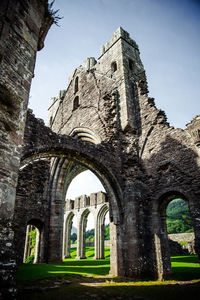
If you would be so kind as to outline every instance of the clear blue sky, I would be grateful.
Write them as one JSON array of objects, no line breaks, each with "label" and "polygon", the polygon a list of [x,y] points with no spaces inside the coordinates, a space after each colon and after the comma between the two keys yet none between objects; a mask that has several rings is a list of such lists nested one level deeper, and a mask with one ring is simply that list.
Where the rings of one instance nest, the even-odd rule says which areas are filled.
[{"label": "clear blue sky", "polygon": [[[60,27],[53,25],[47,36],[44,49],[38,53],[34,78],[30,95],[30,106],[34,111],[35,115],[46,120],[48,104],[50,98],[57,95],[59,90],[67,88],[68,77],[75,68],[82,64],[85,59],[92,56],[98,58],[100,54],[100,47],[108,41],[115,30],[120,26],[129,32],[131,36],[139,45],[142,60],[147,73],[147,78],[149,85],[149,96],[154,97],[157,107],[165,110],[169,121],[172,126],[183,128],[195,115],[200,114],[200,1],[196,0],[56,0],[54,5],[55,9],[60,9],[59,15],[63,17],[60,21]],[[84,181],[81,189],[77,190],[73,197],[84,193]],[[98,186],[96,191],[102,188]],[[88,195],[92,191],[88,190]],[[78,186],[81,186],[80,180]]]}]

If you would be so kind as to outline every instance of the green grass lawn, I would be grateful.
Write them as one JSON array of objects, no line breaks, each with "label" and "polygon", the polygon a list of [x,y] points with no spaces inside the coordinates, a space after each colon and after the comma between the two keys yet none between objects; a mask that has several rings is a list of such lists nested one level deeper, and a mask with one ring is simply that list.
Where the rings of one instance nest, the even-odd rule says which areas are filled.
[{"label": "green grass lawn", "polygon": [[71,249],[71,259],[64,259],[63,263],[55,264],[40,264],[36,265],[32,264],[20,264],[18,270],[17,277],[17,281],[20,282],[29,280],[33,280],[50,277],[51,276],[62,276],[72,274],[85,275],[83,276],[89,275],[96,276],[105,275],[105,276],[109,274],[110,266],[110,251],[109,247],[105,247],[105,259],[99,260],[93,260],[94,254],[94,247],[86,247],[86,259],[78,260],[75,259],[76,255],[76,248]]},{"label": "green grass lawn", "polygon": [[198,259],[197,255],[191,255],[187,256],[175,256],[171,257],[171,260],[173,275],[174,280],[189,280],[200,279],[200,264],[198,263]]},{"label": "green grass lawn", "polygon": [[28,264],[23,264],[19,265],[17,276],[18,295],[17,299],[22,300],[26,299],[33,300],[64,300],[68,299],[73,300],[85,300],[92,299],[99,300],[116,299],[114,300],[123,299],[160,300],[197,299],[200,289],[200,264],[198,264],[197,256],[193,255],[189,256],[176,256],[171,258],[172,267],[174,274],[173,281],[149,281],[137,282],[124,280],[116,277],[113,278],[108,276],[110,267],[110,251],[108,247],[105,250],[105,259],[99,260],[94,260],[94,248],[87,246],[86,253],[87,259],[76,260],[76,248],[71,249],[71,259],[65,259],[61,264],[42,264],[38,265]]},{"label": "green grass lawn", "polygon": [[[66,259],[60,264],[40,264],[36,265],[30,264],[20,264],[18,269],[17,278],[18,282],[23,282],[23,281],[40,279],[54,276],[70,276],[70,274],[74,274],[86,276],[105,276],[109,274],[110,264],[110,252],[109,247],[105,247],[105,259],[99,260],[94,260],[94,247],[86,247],[86,255],[87,259],[77,260],[75,259],[76,255],[76,248],[71,249],[71,259]],[[189,256],[177,256],[171,257],[173,276],[173,280],[191,280],[200,279],[200,264],[198,264],[198,260],[196,255],[191,255]]]}]

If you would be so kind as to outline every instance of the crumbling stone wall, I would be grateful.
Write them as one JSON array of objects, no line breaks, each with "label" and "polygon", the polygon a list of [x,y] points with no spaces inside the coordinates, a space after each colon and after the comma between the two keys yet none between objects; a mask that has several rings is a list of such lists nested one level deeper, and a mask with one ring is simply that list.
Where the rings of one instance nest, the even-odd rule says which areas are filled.
[{"label": "crumbling stone wall", "polygon": [[27,225],[34,225],[37,227],[37,223],[44,225],[40,228],[37,229],[41,230],[40,235],[43,239],[41,242],[41,244],[38,262],[45,262],[45,255],[47,251],[46,247],[47,247],[46,243],[48,235],[49,217],[48,187],[49,177],[49,162],[45,160],[40,160],[27,165],[23,169],[19,171],[19,175],[16,198],[15,206],[14,223],[14,242],[17,262],[23,263],[23,261],[25,242]]},{"label": "crumbling stone wall", "polygon": [[171,274],[165,217],[167,203],[177,197],[181,197],[188,201],[195,231],[197,253],[199,253],[199,224],[198,220],[200,211],[199,202],[199,154],[198,146],[200,125],[197,116],[186,130],[172,128],[168,123],[164,112],[156,108],[153,98],[148,98],[148,88],[144,69],[139,56],[139,50],[137,45],[121,27],[112,36],[111,40],[103,46],[101,55],[97,61],[93,58],[89,58],[73,72],[69,80],[69,85],[65,91],[61,91],[59,97],[52,99],[49,109],[49,124],[53,131],[67,135],[96,144],[103,145],[108,152],[112,151],[117,158],[117,177],[122,193],[121,203],[122,207],[120,223],[117,227],[119,231],[118,248],[122,250],[124,267],[119,271],[122,276],[149,278],[156,275],[160,278],[167,277]]},{"label": "crumbling stone wall", "polygon": [[1,239],[0,244],[1,251],[0,256],[0,280],[2,290],[0,296],[9,299],[15,292],[14,284],[15,270],[15,257],[13,249],[13,218],[17,180],[20,161],[20,152],[22,143],[26,112],[31,81],[33,76],[36,54],[37,50],[40,50],[43,46],[43,41],[48,30],[53,21],[52,17],[48,13],[48,5],[47,0],[20,1],[16,0],[1,0],[0,3],[0,150],[0,209],[1,213],[0,228]]},{"label": "crumbling stone wall", "polygon": [[157,109],[154,103],[154,99],[148,97],[148,88],[144,69],[140,59],[138,46],[123,29],[119,28],[113,35],[111,39],[103,48],[99,59],[89,58],[72,74],[66,91],[61,91],[58,97],[52,99],[49,110],[49,125],[51,129],[44,126],[41,121],[28,114],[22,160],[22,166],[36,159],[46,157],[54,157],[51,161],[51,175],[48,188],[50,200],[50,211],[48,253],[48,261],[60,261],[62,257],[62,246],[64,201],[68,186],[73,178],[84,169],[89,169],[95,173],[103,184],[107,193],[109,203],[111,222],[110,226],[111,238],[111,274],[139,279],[165,279],[171,275],[170,255],[166,227],[166,207],[171,200],[180,197],[188,202],[195,232],[195,245],[196,251],[199,255],[200,244],[199,227],[200,210],[199,193],[200,189],[199,178],[199,146],[200,118],[196,117],[188,126],[186,130],[176,129],[169,126],[164,112]]}]

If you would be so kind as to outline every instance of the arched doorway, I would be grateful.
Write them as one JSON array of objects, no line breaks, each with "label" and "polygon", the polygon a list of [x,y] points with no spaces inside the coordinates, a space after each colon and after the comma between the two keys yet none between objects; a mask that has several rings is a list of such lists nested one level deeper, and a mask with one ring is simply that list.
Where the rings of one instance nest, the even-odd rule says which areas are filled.
[{"label": "arched doorway", "polygon": [[24,164],[36,159],[39,155],[40,158],[45,157],[52,157],[50,165],[50,176],[48,189],[49,191],[48,200],[50,204],[48,236],[48,244],[46,256],[48,263],[61,262],[63,255],[63,233],[64,211],[65,197],[70,184],[77,175],[87,169],[93,172],[101,182],[105,189],[108,198],[110,213],[110,218],[112,230],[111,253],[111,268],[110,273],[114,275],[124,274],[122,249],[121,248],[118,239],[120,229],[120,220],[122,216],[121,204],[122,192],[115,173],[112,170],[110,166],[110,157],[108,162],[95,156],[90,156],[88,151],[87,156],[72,150],[71,148],[68,153],[68,149],[58,150],[58,157],[55,153],[57,150],[53,149],[53,154],[49,150],[39,153],[41,154],[34,153],[32,157],[29,157],[27,153],[24,160]]},{"label": "arched doorway", "polygon": [[35,219],[31,219],[33,220],[28,221],[26,229],[26,234],[24,251],[24,255],[23,262],[26,263],[39,263],[41,260],[42,243],[45,241],[42,241],[43,231],[43,223],[39,220]]},{"label": "arched doorway", "polygon": [[[185,213],[187,210],[187,215],[191,215],[189,219],[191,224],[192,225],[193,221],[192,210],[192,206],[191,204],[183,193],[175,191],[170,191],[160,196],[154,207],[153,213],[154,215],[154,239],[156,252],[158,279],[167,279],[172,277],[172,270],[170,256],[172,254],[172,250],[170,250],[170,244],[172,249],[173,245],[169,240],[170,225],[172,227],[173,222],[169,223],[169,217],[167,221],[167,213],[170,217],[170,212],[176,205],[178,202],[179,207],[184,205],[185,209]],[[181,225],[176,223],[177,226],[171,231],[181,231]],[[185,231],[189,229],[187,226]],[[189,227],[193,228],[192,226]]]},{"label": "arched doorway", "polygon": [[[94,257],[96,259],[100,259],[104,258],[104,229],[105,217],[109,209],[108,200],[103,186],[97,177],[90,171],[84,171],[73,179],[69,187],[66,197],[75,198],[74,200],[70,199],[66,199],[66,205],[65,218],[64,241],[64,249],[66,246],[66,239],[68,239],[68,245],[70,244],[69,241],[70,238],[67,234],[68,230],[71,230],[71,224],[69,220],[75,215],[77,216],[77,259],[86,258],[85,246],[90,246],[94,247],[95,254]],[[69,252],[68,255],[63,257],[70,257]],[[93,193],[96,191],[99,193]]]}]

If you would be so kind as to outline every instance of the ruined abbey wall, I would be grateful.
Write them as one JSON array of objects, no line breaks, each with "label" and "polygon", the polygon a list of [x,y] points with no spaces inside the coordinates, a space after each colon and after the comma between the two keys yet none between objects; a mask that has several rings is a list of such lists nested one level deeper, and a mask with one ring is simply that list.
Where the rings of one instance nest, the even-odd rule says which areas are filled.
[{"label": "ruined abbey wall", "polygon": [[[104,145],[106,149],[114,154],[117,160],[117,179],[121,189],[121,224],[120,235],[123,243],[118,246],[122,251],[130,277],[139,272],[145,276],[153,266],[166,277],[170,272],[169,249],[167,243],[167,236],[165,218],[165,212],[168,202],[177,197],[181,197],[188,201],[196,234],[196,246],[199,250],[199,225],[198,220],[200,207],[199,206],[199,153],[198,144],[200,139],[199,130],[199,117],[195,118],[188,126],[186,130],[175,129],[169,125],[164,112],[156,108],[153,98],[148,98],[148,87],[144,69],[139,56],[138,46],[123,29],[119,28],[112,36],[110,41],[102,47],[101,55],[97,61],[93,58],[89,58],[73,72],[69,80],[69,85],[65,91],[61,91],[58,97],[52,98],[49,109],[49,124],[53,131],[70,135],[81,140],[100,145]],[[142,262],[139,267],[138,260]],[[125,237],[122,233],[127,232]]]},{"label": "ruined abbey wall", "polygon": [[[108,43],[102,47],[99,59],[89,58],[72,73],[69,82],[69,86],[51,101],[49,109],[49,128],[28,112],[22,150],[22,141],[29,89],[34,69],[36,51],[41,49],[46,32],[53,21],[47,10],[47,1],[35,0],[31,2],[15,0],[15,7],[12,1],[1,1],[0,46],[0,117],[1,133],[0,146],[2,146],[0,167],[1,177],[0,185],[1,191],[1,245],[2,251],[1,280],[3,284],[3,295],[14,294],[13,282],[16,256],[13,245],[13,229],[16,224],[15,242],[23,246],[25,227],[32,218],[34,224],[44,224],[44,239],[46,246],[42,244],[43,256],[48,262],[58,262],[62,260],[64,209],[66,192],[72,179],[84,169],[90,169],[101,181],[105,188],[109,202],[111,245],[111,274],[139,279],[167,279],[171,274],[171,269],[165,219],[165,210],[169,201],[179,197],[188,201],[195,232],[195,250],[200,255],[199,221],[200,216],[199,185],[199,172],[200,118],[196,116],[185,130],[175,129],[168,125],[164,112],[156,108],[153,99],[148,97],[148,88],[144,68],[140,59],[138,46],[122,28],[118,28]],[[14,225],[13,218],[19,164],[21,169],[18,184]],[[84,214],[81,225],[85,224],[86,214]]]},{"label": "ruined abbey wall", "polygon": [[14,242],[17,262],[23,263],[23,259],[27,225],[33,225],[37,227],[41,230],[44,237],[43,242],[43,248],[39,257],[39,262],[45,262],[45,255],[47,250],[44,243],[48,234],[49,218],[49,210],[48,193],[49,169],[49,162],[45,160],[40,160],[28,165],[19,171],[19,183],[17,187],[16,200],[15,204],[14,225],[14,229],[15,237]]},{"label": "ruined abbey wall", "polygon": [[1,0],[0,3],[0,150],[0,209],[1,213],[0,228],[0,233],[1,237],[0,244],[1,251],[0,256],[0,274],[1,290],[0,297],[8,298],[15,294],[14,281],[16,269],[14,248],[13,245],[13,219],[18,171],[20,163],[21,150],[29,92],[35,64],[36,52],[42,48],[44,39],[49,28],[53,21],[52,17],[48,14],[47,1],[45,0],[22,1],[14,0]]},{"label": "ruined abbey wall", "polygon": [[67,89],[59,92],[59,96],[51,99],[49,110],[49,129],[29,113],[25,133],[22,162],[26,164],[33,159],[55,156],[51,163],[50,178],[48,188],[49,210],[50,210],[48,243],[48,261],[60,261],[62,257],[64,208],[64,202],[67,189],[72,179],[84,169],[88,168],[96,174],[104,185],[108,196],[111,225],[111,274],[140,278],[168,278],[171,274],[170,255],[166,228],[165,213],[168,202],[176,198],[180,197],[188,201],[195,230],[195,242],[196,252],[199,253],[199,184],[197,179],[199,175],[199,117],[194,118],[185,130],[171,128],[168,123],[164,112],[157,109],[153,99],[148,97],[148,89],[144,69],[140,59],[137,45],[121,27],[114,34],[111,39],[103,48],[99,59],[89,58],[71,75]]}]

